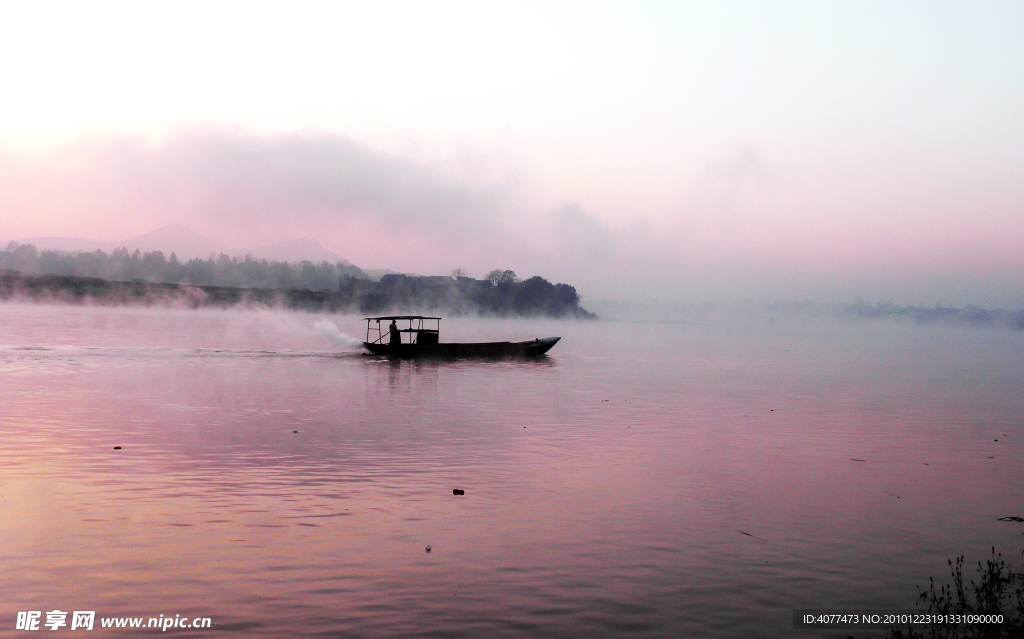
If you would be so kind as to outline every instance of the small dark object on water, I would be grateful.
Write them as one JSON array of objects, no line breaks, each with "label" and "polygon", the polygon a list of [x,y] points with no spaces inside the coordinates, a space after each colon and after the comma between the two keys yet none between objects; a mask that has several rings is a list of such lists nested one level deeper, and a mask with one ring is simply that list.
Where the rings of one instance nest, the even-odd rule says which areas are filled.
[{"label": "small dark object on water", "polygon": [[430,544],[426,545],[425,550],[426,553],[430,553],[432,549],[430,545],[428,545]]},{"label": "small dark object on water", "polygon": [[116,446],[112,448],[115,450],[120,450],[123,448],[120,446]]},{"label": "small dark object on water", "polygon": [[994,456],[988,456],[985,458],[990,459],[994,459]]},{"label": "small dark object on water", "polygon": [[751,534],[741,530],[737,530],[737,532],[739,532],[744,535],[752,537],[755,537]]},{"label": "small dark object on water", "polygon": [[292,432],[294,433],[296,433],[300,432],[296,430],[294,431]]},{"label": "small dark object on water", "polygon": [[867,460],[863,459],[851,458],[851,461],[860,462],[864,462]]},{"label": "small dark object on water", "polygon": [[464,489],[459,489],[455,488],[457,489],[453,489],[453,495],[464,495],[465,493]]},{"label": "small dark object on water", "polygon": [[995,439],[992,441],[998,442],[999,440],[1000,439]]},{"label": "small dark object on water", "polygon": [[1024,522],[1024,518],[1015,516],[1006,516],[1008,517],[1003,517],[999,518],[999,521],[1007,521]]}]

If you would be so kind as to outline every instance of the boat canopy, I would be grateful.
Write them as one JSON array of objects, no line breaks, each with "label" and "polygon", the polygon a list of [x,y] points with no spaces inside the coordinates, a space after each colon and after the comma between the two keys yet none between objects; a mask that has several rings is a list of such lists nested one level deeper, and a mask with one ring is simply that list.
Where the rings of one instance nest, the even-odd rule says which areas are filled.
[{"label": "boat canopy", "polygon": [[[381,321],[399,321],[408,322],[407,328],[398,328],[398,336],[403,343],[428,343],[437,344],[441,318],[416,315],[400,315],[396,316],[367,317],[367,331],[365,343],[374,344],[383,344],[385,339],[391,335],[389,329],[381,326]],[[424,322],[433,322],[433,325]],[[404,338],[402,334],[407,334]],[[375,320],[376,324],[372,325]]]},{"label": "boat canopy", "polygon": [[370,317],[364,318],[369,321],[374,320],[440,320],[440,317],[431,317],[415,315],[401,315],[397,316],[392,316]]}]

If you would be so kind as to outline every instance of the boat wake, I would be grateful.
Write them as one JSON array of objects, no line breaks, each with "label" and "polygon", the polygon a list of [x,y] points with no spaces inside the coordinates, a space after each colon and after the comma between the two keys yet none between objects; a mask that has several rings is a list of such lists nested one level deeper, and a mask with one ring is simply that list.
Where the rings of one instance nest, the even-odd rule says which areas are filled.
[{"label": "boat wake", "polygon": [[227,359],[236,358],[250,359],[263,358],[363,358],[364,354],[357,352],[347,352],[308,350],[225,349],[219,348],[196,348],[190,349],[131,347],[105,347],[71,346],[49,347],[14,345],[0,345],[0,361],[4,360],[8,361],[25,359],[40,360],[48,359],[61,360],[93,360],[184,359],[197,358],[208,359],[223,358]]}]

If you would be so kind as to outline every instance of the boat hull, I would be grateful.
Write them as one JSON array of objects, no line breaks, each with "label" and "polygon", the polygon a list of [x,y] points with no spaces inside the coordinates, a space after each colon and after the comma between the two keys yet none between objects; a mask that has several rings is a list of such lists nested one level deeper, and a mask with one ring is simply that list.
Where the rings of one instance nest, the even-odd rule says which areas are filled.
[{"label": "boat hull", "polygon": [[396,346],[385,344],[363,342],[364,347],[372,353],[391,357],[410,358],[424,357],[447,358],[491,358],[514,357],[536,357],[544,354],[558,342],[561,337],[548,337],[525,342],[454,343],[422,344],[403,344]]}]

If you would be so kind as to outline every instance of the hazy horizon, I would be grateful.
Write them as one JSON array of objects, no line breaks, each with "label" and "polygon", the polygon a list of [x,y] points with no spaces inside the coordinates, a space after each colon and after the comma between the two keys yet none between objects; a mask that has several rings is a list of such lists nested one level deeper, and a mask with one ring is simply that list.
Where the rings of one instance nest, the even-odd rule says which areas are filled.
[{"label": "hazy horizon", "polygon": [[302,6],[287,13],[218,5],[195,21],[199,5],[20,7],[5,10],[10,32],[0,45],[0,76],[10,97],[0,109],[0,238],[79,237],[111,243],[180,223],[234,251],[308,237],[360,268],[441,275],[460,267],[477,277],[496,267],[574,285],[585,299],[643,301],[754,299],[963,304],[1021,309],[1024,298],[1024,106],[1024,7],[1008,2],[974,6],[868,3],[848,6],[715,4],[489,5]]}]

